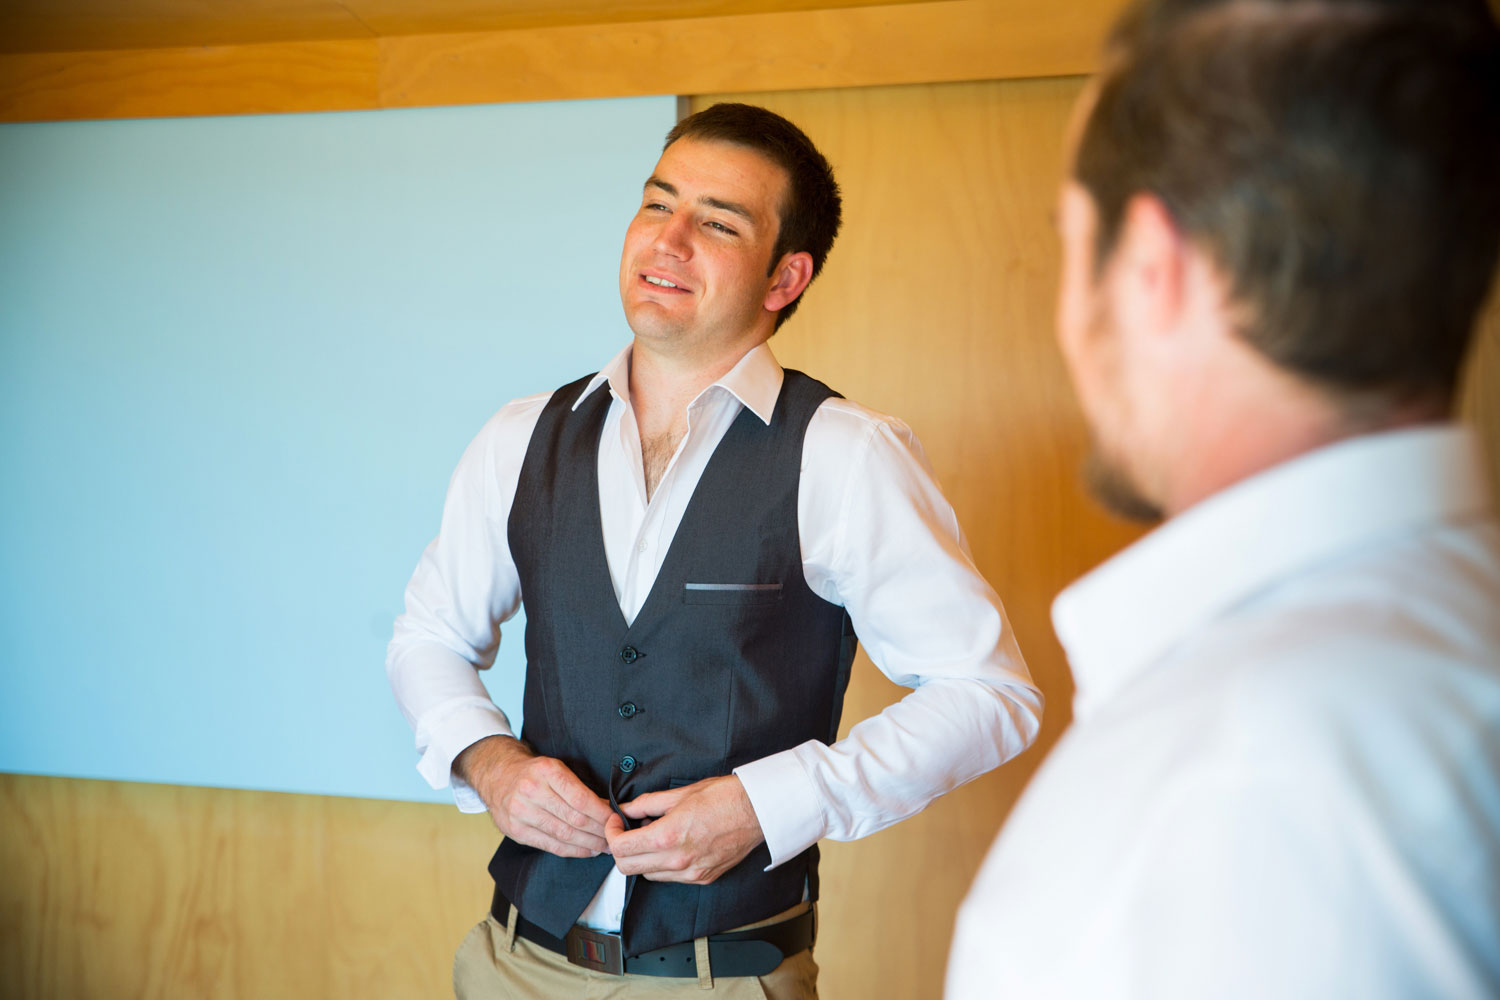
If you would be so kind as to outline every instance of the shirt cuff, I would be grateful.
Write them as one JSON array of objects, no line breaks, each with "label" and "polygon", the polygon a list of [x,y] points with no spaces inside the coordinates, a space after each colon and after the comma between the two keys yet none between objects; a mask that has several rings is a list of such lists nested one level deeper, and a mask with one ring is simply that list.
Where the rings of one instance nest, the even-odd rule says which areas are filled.
[{"label": "shirt cuff", "polygon": [[468,813],[485,812],[486,807],[475,791],[452,772],[453,760],[467,748],[482,739],[495,735],[514,736],[507,717],[488,699],[473,698],[451,709],[430,725],[424,719],[417,727],[417,745],[422,754],[417,764],[417,770],[433,789],[451,788],[459,810]]},{"label": "shirt cuff", "polygon": [[793,748],[735,768],[733,773],[742,783],[760,824],[772,860],[765,870],[772,870],[817,843],[825,835],[826,827],[823,808],[814,784],[808,777]]}]

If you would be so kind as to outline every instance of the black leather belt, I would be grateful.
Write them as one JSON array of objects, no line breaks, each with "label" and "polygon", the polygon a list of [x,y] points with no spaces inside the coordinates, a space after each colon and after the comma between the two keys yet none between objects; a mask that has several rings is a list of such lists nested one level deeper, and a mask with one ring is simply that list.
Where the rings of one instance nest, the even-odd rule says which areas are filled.
[{"label": "black leather belt", "polygon": [[[619,933],[600,932],[576,924],[563,938],[556,937],[516,912],[516,935],[561,955],[574,965],[613,975],[626,974],[666,977],[696,977],[695,945],[691,940],[630,957],[624,956]],[[815,915],[811,909],[792,918],[763,927],[708,936],[709,962],[713,977],[766,976],[787,957],[812,947],[815,937]],[[497,887],[492,904],[492,916],[503,925],[508,922],[511,904]]]}]

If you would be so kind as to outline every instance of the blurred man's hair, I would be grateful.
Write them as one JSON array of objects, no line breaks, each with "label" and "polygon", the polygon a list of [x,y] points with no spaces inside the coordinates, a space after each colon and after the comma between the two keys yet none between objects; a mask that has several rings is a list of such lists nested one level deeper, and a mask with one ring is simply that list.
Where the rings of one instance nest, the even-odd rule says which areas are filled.
[{"label": "blurred man's hair", "polygon": [[1277,364],[1351,401],[1451,403],[1464,353],[1496,268],[1500,237],[1500,33],[1484,0],[1147,0],[1129,9],[1111,36],[1094,106],[1080,138],[1074,174],[1093,197],[1099,214],[1098,261],[1110,258],[1131,196],[1145,192],[1160,199],[1185,237],[1209,254],[1228,282],[1241,336]]}]

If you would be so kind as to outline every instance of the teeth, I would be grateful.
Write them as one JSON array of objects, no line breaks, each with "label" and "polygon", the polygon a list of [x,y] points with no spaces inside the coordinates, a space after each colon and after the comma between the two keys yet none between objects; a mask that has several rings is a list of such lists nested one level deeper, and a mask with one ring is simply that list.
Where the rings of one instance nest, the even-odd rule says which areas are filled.
[{"label": "teeth", "polygon": [[678,288],[676,284],[670,281],[652,276],[646,274],[645,278],[648,282],[660,286],[670,288]]}]

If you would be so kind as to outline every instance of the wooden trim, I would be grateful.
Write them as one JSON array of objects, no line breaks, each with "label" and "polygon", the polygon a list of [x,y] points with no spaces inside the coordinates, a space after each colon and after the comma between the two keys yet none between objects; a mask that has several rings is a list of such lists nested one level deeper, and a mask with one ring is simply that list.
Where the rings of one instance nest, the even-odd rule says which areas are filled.
[{"label": "wooden trim", "polygon": [[731,91],[802,89],[1070,75],[1091,71],[1098,42],[1118,0],[943,0],[885,6],[472,33],[190,48],[0,55],[0,121],[16,121],[318,111]]}]

